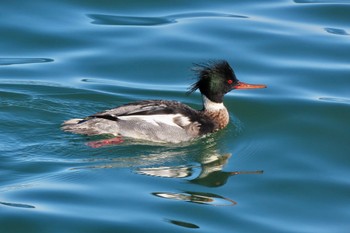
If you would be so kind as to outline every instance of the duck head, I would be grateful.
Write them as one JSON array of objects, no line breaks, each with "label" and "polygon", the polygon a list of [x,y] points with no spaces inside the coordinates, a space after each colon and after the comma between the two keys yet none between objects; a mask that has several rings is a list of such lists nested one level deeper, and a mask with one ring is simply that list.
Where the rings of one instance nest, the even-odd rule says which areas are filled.
[{"label": "duck head", "polygon": [[197,65],[194,69],[198,74],[198,79],[195,83],[190,86],[188,93],[189,94],[199,89],[202,95],[206,96],[210,101],[218,103],[222,103],[224,95],[232,90],[237,89],[247,89],[266,88],[266,85],[258,84],[250,84],[239,81],[236,76],[233,70],[227,61],[223,60],[218,61],[212,61],[207,64],[203,64]]}]

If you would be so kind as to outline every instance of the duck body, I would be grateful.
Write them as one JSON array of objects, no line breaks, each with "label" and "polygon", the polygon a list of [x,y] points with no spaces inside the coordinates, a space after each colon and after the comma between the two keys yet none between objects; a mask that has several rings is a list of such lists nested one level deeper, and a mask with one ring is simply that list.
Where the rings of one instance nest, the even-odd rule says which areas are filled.
[{"label": "duck body", "polygon": [[186,105],[176,101],[158,100],[149,100],[139,101],[123,105],[112,109],[97,113],[82,119],[72,119],[64,122],[61,128],[65,131],[79,134],[90,135],[101,135],[106,134],[155,142],[174,143],[179,143],[189,141],[214,132],[224,128],[229,122],[229,114],[223,103],[223,96],[232,89],[255,88],[264,88],[264,85],[258,85],[246,84],[238,81],[232,69],[226,61],[221,61],[217,62],[213,62],[209,65],[201,65],[197,70],[199,77],[198,81],[192,85],[188,93],[192,93],[199,88],[203,99],[203,110],[196,110]]},{"label": "duck body", "polygon": [[[156,142],[177,143],[188,141],[214,132],[226,126],[229,120],[228,112],[225,107],[219,110],[211,111],[206,109],[199,111],[177,101],[155,100],[146,100],[127,104],[89,116],[83,119],[74,119],[64,122],[63,126],[63,130],[75,133],[89,135],[97,135],[106,134]],[[214,121],[219,117],[221,121]]]}]

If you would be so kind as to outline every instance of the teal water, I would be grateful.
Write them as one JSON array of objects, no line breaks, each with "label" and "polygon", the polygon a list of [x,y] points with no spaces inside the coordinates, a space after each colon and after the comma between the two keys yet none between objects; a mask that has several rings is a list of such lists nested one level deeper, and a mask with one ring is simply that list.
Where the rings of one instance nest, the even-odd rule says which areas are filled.
[{"label": "teal water", "polygon": [[[344,0],[224,1],[184,1],[168,2],[151,0],[145,1],[14,1],[2,1],[0,12],[0,130],[0,232],[198,232],[349,232],[350,226],[350,158],[350,94],[349,90],[350,60],[350,2]],[[230,126],[221,132],[190,144],[180,146],[138,145],[126,144],[96,149],[85,146],[91,138],[61,132],[60,125],[63,121],[75,117],[81,117],[128,102],[144,99],[176,99],[197,108],[201,107],[200,94],[185,96],[186,89],[192,81],[191,64],[210,59],[227,59],[234,68],[239,79],[246,82],[267,84],[267,90],[235,91],[226,96],[225,103],[231,114]]]}]

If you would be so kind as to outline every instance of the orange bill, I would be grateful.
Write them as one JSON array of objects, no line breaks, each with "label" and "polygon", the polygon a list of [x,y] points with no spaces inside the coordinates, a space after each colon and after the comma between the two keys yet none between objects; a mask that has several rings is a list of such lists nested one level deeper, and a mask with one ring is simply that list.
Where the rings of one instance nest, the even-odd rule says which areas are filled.
[{"label": "orange bill", "polygon": [[236,89],[252,89],[265,88],[268,86],[261,84],[250,84],[239,81],[233,88]]}]

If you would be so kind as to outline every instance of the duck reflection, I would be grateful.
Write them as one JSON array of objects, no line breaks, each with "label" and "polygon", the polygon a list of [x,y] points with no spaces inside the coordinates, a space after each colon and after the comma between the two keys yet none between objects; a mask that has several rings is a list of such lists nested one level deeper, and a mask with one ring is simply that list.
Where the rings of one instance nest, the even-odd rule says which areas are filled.
[{"label": "duck reflection", "polygon": [[139,168],[134,171],[139,174],[159,177],[170,178],[189,178],[188,182],[209,187],[218,187],[224,185],[231,176],[242,174],[261,174],[264,172],[262,170],[254,171],[235,171],[229,172],[223,171],[223,167],[231,156],[230,154],[226,154],[221,156],[216,154],[205,158],[199,166],[191,165],[171,166],[167,166],[147,168]]},{"label": "duck reflection", "polygon": [[[139,153],[132,156],[107,158],[97,157],[90,158],[89,162],[93,162],[96,164],[88,167],[93,169],[106,168],[123,168],[127,167],[132,168],[133,172],[140,175],[144,175],[154,177],[182,179],[189,183],[212,188],[219,187],[225,185],[230,178],[236,175],[251,174],[262,174],[263,170],[245,171],[223,171],[231,156],[230,154],[220,154],[217,150],[216,140],[210,140],[213,138],[209,138],[202,143],[180,147],[145,147],[142,145],[134,145],[133,149]],[[161,198],[189,202],[197,204],[201,204],[217,206],[232,206],[236,204],[234,200],[217,194],[206,192],[201,192],[188,190],[182,191],[174,190],[169,192],[157,191],[151,192],[152,195]],[[138,150],[138,146],[143,149]]]},{"label": "duck reflection", "polygon": [[180,193],[162,192],[157,192],[151,193],[157,197],[175,200],[179,200],[198,204],[205,204],[209,205],[220,206],[234,205],[237,203],[236,202],[230,199],[215,194],[203,192],[192,192],[189,191]]}]

